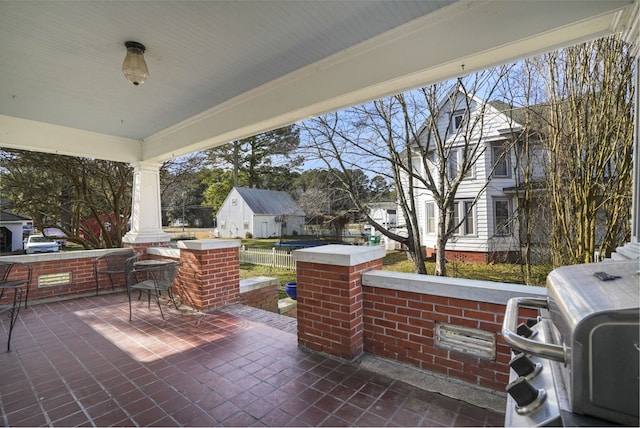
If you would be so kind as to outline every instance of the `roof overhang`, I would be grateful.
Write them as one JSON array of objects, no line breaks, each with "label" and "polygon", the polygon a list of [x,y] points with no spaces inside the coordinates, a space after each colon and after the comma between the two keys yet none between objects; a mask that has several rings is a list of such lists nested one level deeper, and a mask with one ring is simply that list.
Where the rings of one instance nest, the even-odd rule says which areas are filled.
[{"label": "roof overhang", "polygon": [[[303,120],[313,116],[614,33],[623,33],[630,41],[638,38],[638,0],[612,0],[432,1],[401,1],[365,2],[292,2],[288,1],[208,2],[153,1],[145,2],[36,2],[10,1],[0,3],[0,144],[4,147],[128,162],[162,161]],[[133,39],[146,44],[150,78],[138,88],[126,82],[119,69],[124,56],[124,41]]]}]

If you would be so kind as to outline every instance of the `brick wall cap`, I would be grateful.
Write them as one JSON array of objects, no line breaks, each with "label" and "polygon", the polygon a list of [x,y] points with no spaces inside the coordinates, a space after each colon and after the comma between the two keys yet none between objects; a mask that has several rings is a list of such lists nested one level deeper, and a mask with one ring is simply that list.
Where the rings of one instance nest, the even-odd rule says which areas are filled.
[{"label": "brick wall cap", "polygon": [[362,274],[362,285],[431,295],[477,301],[487,303],[506,304],[509,299],[515,297],[534,297],[538,298],[547,296],[547,289],[543,287],[529,286],[518,284],[445,277],[386,271],[372,271]]},{"label": "brick wall cap", "polygon": [[340,245],[327,245],[292,251],[293,260],[297,262],[306,262],[339,266],[355,266],[375,260],[384,258],[386,251],[384,247],[380,246],[362,246]]},{"label": "brick wall cap", "polygon": [[262,276],[252,278],[242,279],[239,281],[240,294],[250,291],[275,285],[279,285],[279,282],[277,278],[263,276]]},{"label": "brick wall cap", "polygon": [[132,230],[128,232],[123,236],[122,241],[123,243],[133,245],[138,244],[159,243],[157,244],[169,242],[171,239],[169,235],[161,229],[153,229],[151,230],[144,230],[134,231]]},{"label": "brick wall cap", "polygon": [[202,240],[194,240],[178,241],[178,248],[199,251],[203,251],[215,249],[234,248],[240,248],[241,244],[241,240],[221,239],[206,239]]},{"label": "brick wall cap", "polygon": [[122,250],[123,248],[112,249],[78,250],[80,251],[66,251],[51,253],[29,254],[10,256],[3,256],[2,259],[4,261],[28,263],[33,262],[54,261],[76,259],[84,259],[86,258],[91,259],[112,252]]},{"label": "brick wall cap", "polygon": [[155,255],[163,257],[173,258],[180,259],[180,250],[175,248],[159,247],[150,247],[146,249],[146,253],[150,255]]}]

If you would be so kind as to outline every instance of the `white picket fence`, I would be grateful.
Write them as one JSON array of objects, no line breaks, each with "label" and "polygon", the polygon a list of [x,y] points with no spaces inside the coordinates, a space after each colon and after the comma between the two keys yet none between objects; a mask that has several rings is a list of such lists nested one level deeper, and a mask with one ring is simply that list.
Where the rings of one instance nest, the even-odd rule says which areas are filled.
[{"label": "white picket fence", "polygon": [[275,248],[270,249],[248,249],[243,246],[240,250],[240,262],[258,265],[269,266],[276,268],[285,269],[295,271],[296,267],[291,254],[286,250],[279,250]]}]

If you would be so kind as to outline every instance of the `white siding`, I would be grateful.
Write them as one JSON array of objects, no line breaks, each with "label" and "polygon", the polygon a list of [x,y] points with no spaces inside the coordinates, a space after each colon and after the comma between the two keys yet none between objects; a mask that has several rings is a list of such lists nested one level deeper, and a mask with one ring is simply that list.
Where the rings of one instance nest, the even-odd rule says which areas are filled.
[{"label": "white siding", "polygon": [[[254,233],[252,229],[253,225],[252,219],[253,213],[234,188],[227,197],[217,214],[217,224],[220,238],[244,238],[246,231]],[[244,226],[248,223],[248,227]]]},{"label": "white siding", "polygon": [[[447,245],[447,250],[484,252],[509,249],[513,244],[514,237],[494,237],[494,222],[493,201],[495,197],[506,198],[511,197],[504,193],[503,189],[515,186],[515,179],[511,176],[502,178],[494,178],[485,190],[479,197],[474,209],[474,233],[470,235],[456,235]],[[484,116],[478,123],[479,128],[475,130],[472,134],[476,139],[481,138],[477,143],[481,145],[481,154],[474,167],[474,175],[461,183],[456,194],[456,200],[473,200],[481,191],[492,168],[493,161],[491,142],[505,141],[504,131],[520,127],[507,117],[487,104]],[[436,248],[436,234],[426,234],[426,204],[434,201],[427,192],[419,192],[416,203],[421,227],[421,233],[423,244],[429,248]],[[446,129],[450,124],[450,114],[457,109],[451,109],[448,100],[441,105],[441,113],[437,123],[442,136],[448,135],[447,144],[451,147],[458,147],[462,145],[462,140],[456,141],[454,133]],[[482,110],[482,102],[475,98],[471,100],[472,112],[470,116],[471,124]],[[455,104],[464,109],[463,94],[457,93]],[[421,159],[414,159],[414,166],[422,173]],[[436,205],[434,211],[436,228],[439,214]],[[510,153],[511,169],[515,160],[512,150]],[[464,135],[464,127],[460,134]],[[515,206],[512,200],[512,208]]]},{"label": "white siding", "polygon": [[219,237],[224,238],[245,238],[247,231],[255,238],[259,238],[280,237],[282,232],[286,235],[293,235],[294,231],[300,234],[304,234],[304,216],[285,216],[286,227],[283,231],[281,227],[282,223],[276,220],[276,215],[270,214],[259,215],[255,214],[236,189],[234,188],[229,194],[217,214],[217,226]]}]

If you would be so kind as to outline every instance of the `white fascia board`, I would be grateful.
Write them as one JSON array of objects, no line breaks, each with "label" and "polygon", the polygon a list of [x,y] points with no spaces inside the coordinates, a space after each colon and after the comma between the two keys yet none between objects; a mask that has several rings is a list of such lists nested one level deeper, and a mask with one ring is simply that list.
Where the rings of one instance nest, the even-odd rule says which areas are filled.
[{"label": "white fascia board", "polygon": [[0,115],[0,147],[34,151],[64,155],[133,163],[141,159],[141,141],[119,137],[82,130],[4,115]]},{"label": "white fascia board", "polygon": [[581,0],[566,2],[536,0],[532,1],[462,1],[404,25],[255,89],[149,137],[143,143],[143,159],[163,160],[219,145],[325,113],[502,64],[610,34],[615,31],[613,21],[621,9],[633,6],[633,0],[589,1]]}]

